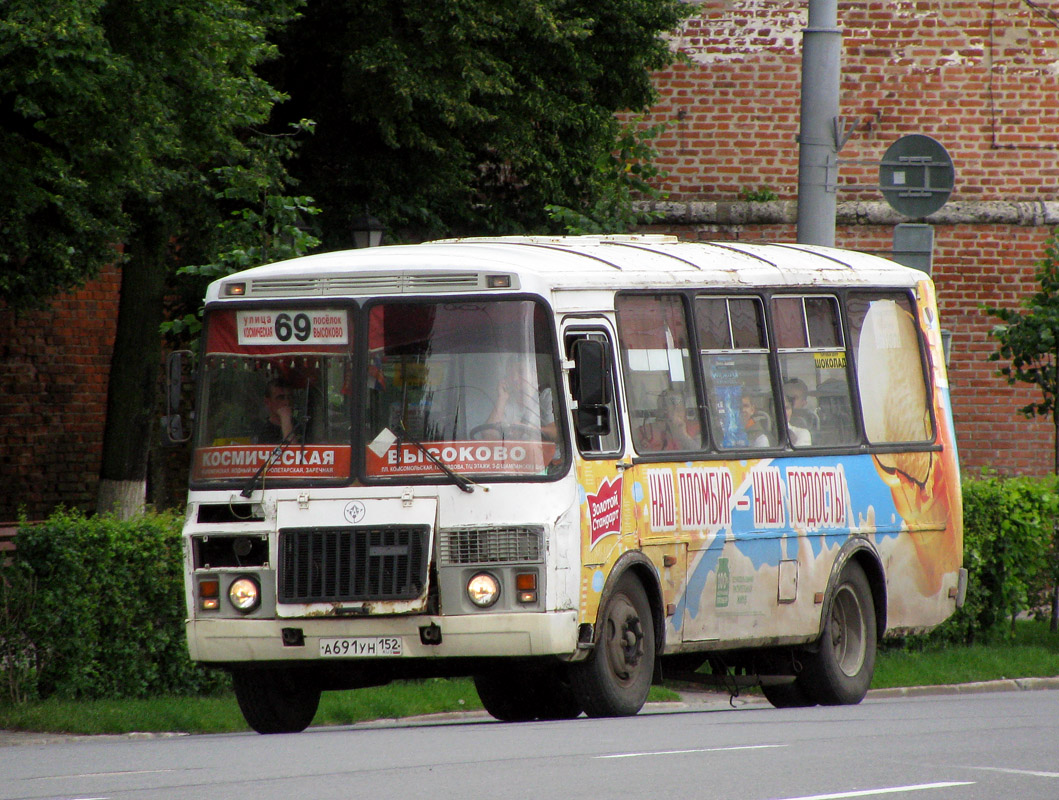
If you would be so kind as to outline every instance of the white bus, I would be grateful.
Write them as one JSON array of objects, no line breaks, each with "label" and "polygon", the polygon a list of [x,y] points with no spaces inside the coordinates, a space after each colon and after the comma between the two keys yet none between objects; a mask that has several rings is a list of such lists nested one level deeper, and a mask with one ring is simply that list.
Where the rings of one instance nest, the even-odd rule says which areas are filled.
[{"label": "white bus", "polygon": [[776,706],[858,703],[870,684],[879,637],[936,626],[961,603],[965,587],[959,474],[934,289],[927,275],[868,254],[789,244],[688,243],[664,235],[466,239],[322,254],[251,269],[210,285],[199,364],[193,459],[186,523],[187,637],[192,659],[231,670],[239,704],[250,726],[263,733],[299,731],[312,722],[322,690],[365,687],[403,678],[470,675],[488,712],[502,721],[636,714],[653,683],[665,675],[757,683]]}]

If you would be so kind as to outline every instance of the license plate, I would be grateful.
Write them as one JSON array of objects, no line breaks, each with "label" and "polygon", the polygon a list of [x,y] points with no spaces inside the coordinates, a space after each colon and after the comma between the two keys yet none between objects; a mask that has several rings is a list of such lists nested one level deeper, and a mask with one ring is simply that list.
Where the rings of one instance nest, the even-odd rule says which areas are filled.
[{"label": "license plate", "polygon": [[321,639],[319,645],[319,653],[321,657],[382,657],[401,656],[403,651],[402,646],[402,639],[398,637],[345,637],[337,638]]}]

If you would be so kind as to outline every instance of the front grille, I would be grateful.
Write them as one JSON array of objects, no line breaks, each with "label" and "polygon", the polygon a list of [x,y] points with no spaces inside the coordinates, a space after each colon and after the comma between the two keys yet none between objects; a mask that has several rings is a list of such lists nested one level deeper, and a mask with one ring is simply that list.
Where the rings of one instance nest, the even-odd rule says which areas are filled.
[{"label": "front grille", "polygon": [[444,565],[475,564],[528,563],[543,561],[543,529],[534,526],[445,530],[439,534],[439,560]]},{"label": "front grille", "polygon": [[429,526],[386,526],[381,527],[286,529],[279,533],[279,601],[284,602],[325,602],[391,600],[411,600],[421,595],[426,582]]}]

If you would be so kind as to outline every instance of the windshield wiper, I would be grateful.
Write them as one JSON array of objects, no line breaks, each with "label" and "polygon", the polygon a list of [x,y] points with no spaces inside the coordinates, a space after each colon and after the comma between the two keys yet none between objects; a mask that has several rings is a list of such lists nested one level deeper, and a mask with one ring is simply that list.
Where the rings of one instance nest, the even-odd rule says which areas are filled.
[{"label": "windshield wiper", "polygon": [[293,442],[296,437],[300,439],[304,447],[305,431],[309,420],[306,414],[282,441],[276,445],[266,460],[250,479],[240,493],[243,498],[250,498],[259,481],[268,469],[277,461],[284,450]]},{"label": "windshield wiper", "polygon": [[423,443],[411,435],[403,425],[397,426],[398,440],[398,448],[402,441],[406,440],[413,445],[426,456],[428,460],[436,466],[445,474],[463,491],[467,493],[473,493],[476,484],[470,479],[452,470],[445,462],[429,451]]}]

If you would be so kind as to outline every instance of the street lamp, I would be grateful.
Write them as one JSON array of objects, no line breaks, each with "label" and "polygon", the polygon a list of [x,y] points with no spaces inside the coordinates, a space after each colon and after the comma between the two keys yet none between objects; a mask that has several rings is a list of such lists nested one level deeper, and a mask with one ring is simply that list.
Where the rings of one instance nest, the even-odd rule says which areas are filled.
[{"label": "street lamp", "polygon": [[354,244],[357,249],[380,246],[385,228],[382,222],[368,213],[354,218],[352,222]]}]

